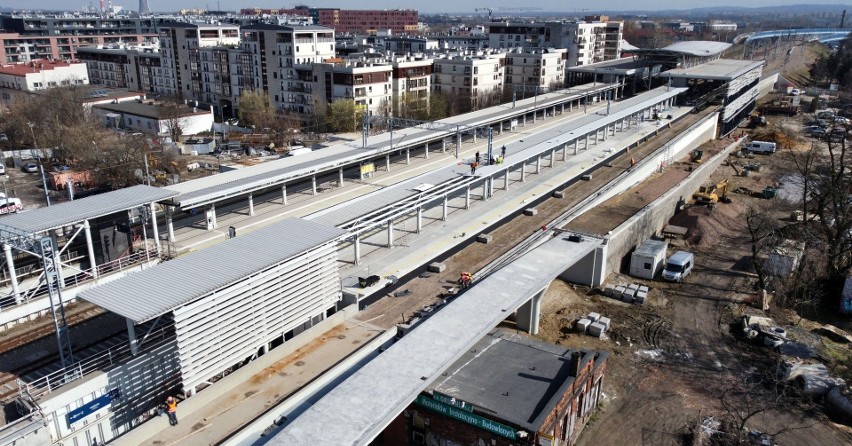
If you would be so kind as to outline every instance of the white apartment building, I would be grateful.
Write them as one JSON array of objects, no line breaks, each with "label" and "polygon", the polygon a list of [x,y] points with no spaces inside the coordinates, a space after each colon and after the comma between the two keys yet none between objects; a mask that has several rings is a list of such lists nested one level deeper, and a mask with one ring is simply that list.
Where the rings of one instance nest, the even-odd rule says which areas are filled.
[{"label": "white apartment building", "polygon": [[237,47],[240,42],[239,27],[235,25],[211,24],[198,24],[178,22],[169,22],[158,26],[163,75],[165,82],[164,89],[166,94],[181,97],[191,97],[193,88],[200,89],[200,74],[198,63],[197,51],[201,48],[219,46]]},{"label": "white apartment building", "polygon": [[451,96],[458,95],[465,99],[469,98],[469,107],[473,110],[495,104],[503,93],[503,88],[505,71],[506,53],[502,52],[478,52],[471,55],[451,55],[445,58],[435,58],[432,77],[433,91]]},{"label": "white apartment building", "polygon": [[623,32],[623,23],[618,21],[610,21],[604,16],[595,16],[579,22],[512,23],[490,23],[489,28],[489,45],[493,48],[535,48],[550,47],[567,49],[567,67],[590,64],[619,58],[621,53],[621,44]]},{"label": "white apartment building", "polygon": [[317,25],[295,27],[263,24],[246,26],[242,30],[242,49],[249,53],[253,78],[252,87],[266,92],[278,110],[288,110],[303,116],[315,114],[317,105],[312,94],[315,80],[309,64],[316,64],[335,57],[335,48],[334,29]]},{"label": "white apartment building", "polygon": [[29,92],[37,91],[59,86],[76,85],[84,85],[90,83],[85,63],[70,63],[62,61],[38,59],[30,62],[0,65],[0,88]]},{"label": "white apartment building", "polygon": [[412,107],[422,109],[428,106],[430,93],[432,85],[433,59],[422,55],[395,57],[392,61],[392,86],[394,105],[394,109],[398,111],[397,115],[407,115],[416,110],[403,110]]},{"label": "white apartment building", "polygon": [[517,48],[508,52],[506,56],[506,73],[505,84],[519,93],[524,90],[533,94],[537,92],[536,87],[538,87],[538,92],[548,91],[553,88],[559,88],[563,86],[565,81],[565,60],[567,56],[567,50],[563,48],[559,49],[550,48],[542,49],[529,49]]},{"label": "white apartment building", "polygon": [[344,61],[335,63],[315,63],[311,66],[300,67],[300,69],[311,69],[314,80],[313,85],[313,98],[317,101],[317,105],[330,103],[338,99],[350,99],[354,101],[357,109],[365,112],[369,115],[379,114],[386,115],[390,113],[393,92],[391,83],[393,67],[385,61],[365,60]]}]

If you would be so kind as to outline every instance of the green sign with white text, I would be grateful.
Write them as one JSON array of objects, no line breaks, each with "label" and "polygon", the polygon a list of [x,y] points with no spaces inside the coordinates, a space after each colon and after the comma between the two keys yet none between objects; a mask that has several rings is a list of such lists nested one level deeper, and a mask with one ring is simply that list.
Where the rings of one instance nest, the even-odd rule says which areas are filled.
[{"label": "green sign with white text", "polygon": [[466,423],[471,425],[493,433],[513,440],[517,439],[516,431],[510,427],[460,409],[426,397],[419,394],[414,403],[430,410]]}]

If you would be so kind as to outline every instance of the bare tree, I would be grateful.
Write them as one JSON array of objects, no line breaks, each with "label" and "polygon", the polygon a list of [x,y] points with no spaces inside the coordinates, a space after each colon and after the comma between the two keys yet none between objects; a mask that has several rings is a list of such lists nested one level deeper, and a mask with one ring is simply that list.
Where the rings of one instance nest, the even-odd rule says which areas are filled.
[{"label": "bare tree", "polygon": [[164,124],[164,129],[173,142],[179,142],[180,138],[184,133],[189,123],[190,108],[179,99],[175,98],[170,98],[163,101],[159,105],[159,118]]},{"label": "bare tree", "polygon": [[759,285],[761,289],[767,289],[769,284],[768,281],[768,272],[766,266],[766,258],[770,250],[778,244],[778,231],[779,225],[777,221],[771,214],[769,210],[763,207],[751,206],[746,210],[745,217],[746,225],[750,239],[752,264],[758,277]]}]

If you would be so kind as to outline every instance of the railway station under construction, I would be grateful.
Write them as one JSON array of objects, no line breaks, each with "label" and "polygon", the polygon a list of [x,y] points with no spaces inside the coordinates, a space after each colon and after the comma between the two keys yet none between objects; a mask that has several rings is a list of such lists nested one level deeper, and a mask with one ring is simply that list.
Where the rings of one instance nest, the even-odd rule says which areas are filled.
[{"label": "railway station under construction", "polygon": [[[381,247],[386,254],[373,265],[395,265],[397,278],[423,269],[426,263],[476,236],[423,238],[417,246],[397,246],[394,236],[402,222],[409,222],[414,233],[425,232],[424,217],[447,223],[449,206],[474,210],[473,200],[498,208],[506,215],[516,215],[531,205],[530,190],[542,197],[591,173],[692,113],[692,106],[678,106],[678,97],[689,89],[663,86],[621,101],[607,101],[608,92],[623,89],[623,85],[597,83],[563,93],[520,101],[517,107],[500,106],[456,118],[451,127],[417,128],[402,142],[387,134],[372,136],[359,147],[347,145],[303,159],[285,159],[254,171],[218,175],[174,188],[135,187],[128,198],[118,191],[18,215],[19,220],[0,219],[0,233],[7,248],[46,239],[57,246],[56,230],[86,234],[87,263],[104,265],[96,255],[88,220],[121,215],[122,224],[132,225],[134,219],[151,229],[152,249],[131,274],[94,276],[91,285],[74,285],[52,265],[68,270],[81,262],[61,262],[62,248],[41,256],[45,270],[43,311],[62,309],[62,302],[50,302],[49,297],[84,300],[126,320],[121,342],[86,358],[72,351],[70,339],[60,337],[60,353],[67,342],[67,360],[16,378],[15,404],[26,413],[0,431],[0,440],[17,439],[18,444],[98,444],[118,438],[153,417],[165,394],[177,394],[188,400],[217,389],[216,384],[246,364],[284,344],[308,342],[300,334],[315,327],[326,327],[325,320],[383,291],[386,279],[366,290],[345,282],[342,270],[363,264],[362,242]],[[535,244],[542,256],[519,256],[449,304],[456,308],[406,336],[343,385],[274,441],[284,445],[304,434],[333,411],[337,400],[375,389],[367,384],[385,380],[399,384],[375,399],[367,426],[354,417],[330,430],[344,443],[370,439],[430,382],[422,377],[434,376],[501,320],[515,313],[520,327],[532,333],[537,330],[538,298],[551,280],[563,274],[582,283],[601,284],[609,262],[606,238],[563,235]],[[303,217],[290,218],[161,263],[166,239],[175,242],[172,217],[179,209],[204,208],[202,231],[216,230],[216,204],[247,200],[252,215],[254,195],[278,189],[286,207],[288,184],[308,182],[312,195],[318,195],[317,181],[325,176],[342,186],[346,175],[361,179],[362,165],[384,161],[389,170],[391,156],[409,158],[411,150],[444,151],[449,137],[462,144],[462,125],[470,126],[469,138],[484,137],[490,145],[491,135],[524,128],[531,121],[567,117],[553,128],[515,135],[505,162],[470,171],[467,164],[452,163]],[[708,111],[685,133],[638,164],[632,172],[582,202],[583,210],[622,190],[686,152],[694,143],[717,137],[720,112]],[[452,325],[479,323],[465,338],[429,345],[434,336],[453,338]],[[527,275],[521,290],[507,289],[507,278]],[[456,220],[456,228],[481,217],[471,211]],[[2,309],[1,314],[37,301],[25,299]],[[394,364],[410,363],[405,374],[391,373]],[[165,230],[158,229],[157,214],[165,216]],[[55,221],[41,226],[25,226],[30,221]],[[545,171],[559,179],[544,185]],[[67,335],[67,327],[57,322],[59,335]],[[751,79],[742,88],[759,88]],[[413,361],[413,354],[430,364]],[[132,212],[142,206],[151,211]]]}]

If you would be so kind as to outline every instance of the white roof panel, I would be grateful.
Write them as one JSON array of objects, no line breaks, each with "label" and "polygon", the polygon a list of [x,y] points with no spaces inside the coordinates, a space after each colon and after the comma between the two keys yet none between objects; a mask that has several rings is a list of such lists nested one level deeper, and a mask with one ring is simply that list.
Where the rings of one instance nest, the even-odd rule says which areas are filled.
[{"label": "white roof panel", "polygon": [[761,68],[764,62],[762,61],[737,60],[727,59],[719,59],[688,68],[682,68],[669,70],[660,74],[659,76],[677,78],[691,78],[717,80],[732,80],[752,70]]},{"label": "white roof panel", "polygon": [[161,201],[176,196],[176,192],[166,189],[142,185],[138,185],[55,205],[16,214],[0,217],[0,225],[12,227],[24,232],[33,234],[50,230],[134,208],[154,202]]},{"label": "white roof panel", "polygon": [[345,234],[341,229],[301,219],[289,219],[273,225],[155,266],[151,268],[81,292],[78,297],[132,320],[138,324],[154,318],[216,290],[236,282],[247,276],[279,263],[305,251],[333,240]]}]

